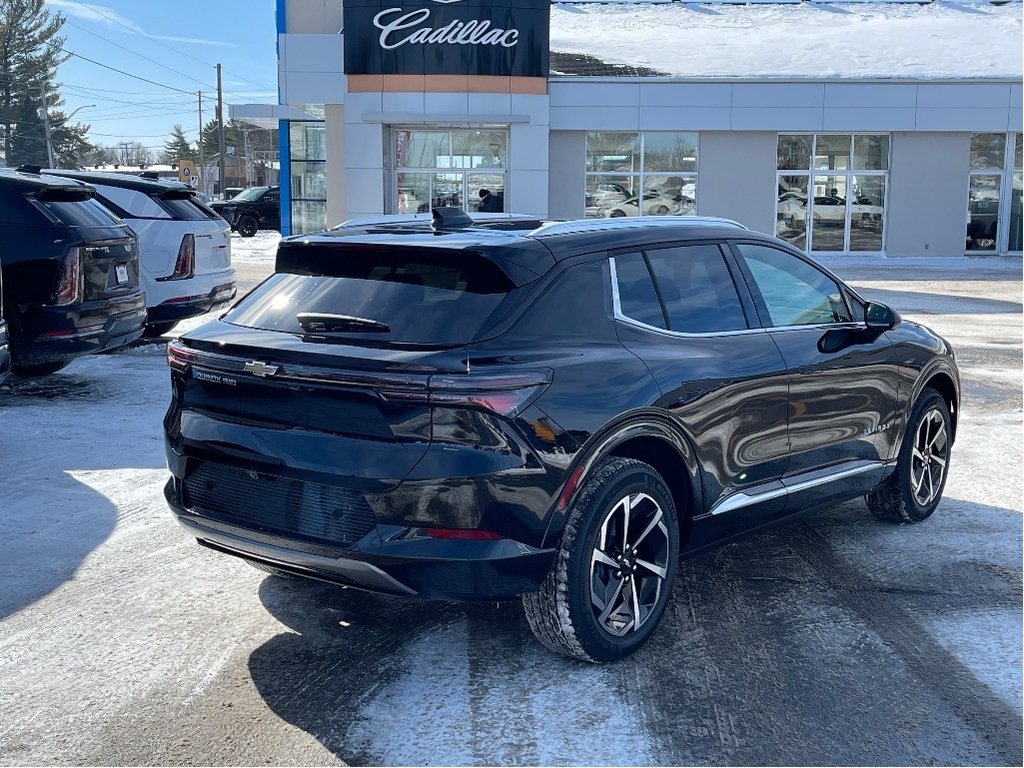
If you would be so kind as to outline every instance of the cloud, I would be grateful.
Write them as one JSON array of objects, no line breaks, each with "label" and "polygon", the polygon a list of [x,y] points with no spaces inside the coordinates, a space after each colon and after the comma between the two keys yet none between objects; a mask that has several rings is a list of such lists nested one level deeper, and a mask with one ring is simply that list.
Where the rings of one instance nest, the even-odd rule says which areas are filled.
[{"label": "cloud", "polygon": [[74,0],[46,0],[47,5],[71,17],[93,22],[128,33],[153,39],[180,43],[226,47],[238,47],[235,43],[198,38],[151,34],[147,32],[135,22],[112,9],[103,5],[81,3]]}]

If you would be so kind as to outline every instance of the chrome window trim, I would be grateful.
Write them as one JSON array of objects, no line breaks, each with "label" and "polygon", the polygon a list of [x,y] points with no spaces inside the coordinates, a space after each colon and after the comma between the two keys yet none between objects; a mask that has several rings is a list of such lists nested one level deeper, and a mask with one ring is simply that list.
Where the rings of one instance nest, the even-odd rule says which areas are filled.
[{"label": "chrome window trim", "polygon": [[764,333],[771,329],[763,328],[751,328],[728,331],[709,332],[705,333],[673,331],[650,325],[627,316],[622,312],[621,307],[615,262],[615,257],[611,256],[609,260],[609,264],[613,295],[612,299],[614,319],[641,329],[674,338],[706,338],[757,334]]}]

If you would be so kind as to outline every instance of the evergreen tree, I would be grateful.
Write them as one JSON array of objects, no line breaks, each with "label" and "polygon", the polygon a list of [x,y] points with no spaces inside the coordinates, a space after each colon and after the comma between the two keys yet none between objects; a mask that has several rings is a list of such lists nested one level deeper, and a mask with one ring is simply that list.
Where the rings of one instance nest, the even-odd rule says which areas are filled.
[{"label": "evergreen tree", "polygon": [[51,137],[56,167],[64,169],[81,169],[85,163],[92,146],[86,137],[91,126],[82,123],[68,124],[66,116],[62,111],[55,111],[50,113],[51,131]]},{"label": "evergreen tree", "polygon": [[13,127],[8,137],[6,158],[9,166],[16,167],[23,165],[35,165],[45,168],[49,163],[43,124],[38,114],[36,104],[26,94],[13,116]]},{"label": "evergreen tree", "polygon": [[64,38],[58,35],[65,21],[63,14],[48,12],[43,0],[0,0],[0,140],[9,164],[13,164],[12,153],[16,135],[21,142],[28,140],[30,145],[34,130],[18,124],[19,118],[25,122],[38,121],[37,108],[42,105],[48,108],[59,106],[62,102],[54,81],[58,66],[70,57],[62,49]]},{"label": "evergreen tree", "polygon": [[181,124],[175,124],[172,130],[171,136],[164,145],[164,151],[162,157],[163,162],[170,164],[175,164],[179,162],[183,159],[193,159],[195,154],[194,150],[187,137]]},{"label": "evergreen tree", "polygon": [[[209,158],[219,153],[219,145],[217,125],[216,119],[212,119],[203,126],[201,139],[204,157]],[[225,145],[226,153],[230,153],[228,148],[234,147],[236,152],[240,154],[243,143],[242,133],[239,126],[232,119],[225,123]]]}]

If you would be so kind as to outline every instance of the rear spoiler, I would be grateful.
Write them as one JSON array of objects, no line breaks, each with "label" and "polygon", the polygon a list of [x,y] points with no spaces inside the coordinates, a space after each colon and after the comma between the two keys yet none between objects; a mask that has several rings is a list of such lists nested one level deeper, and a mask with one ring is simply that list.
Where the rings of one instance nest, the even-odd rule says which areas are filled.
[{"label": "rear spoiler", "polygon": [[34,196],[40,202],[82,202],[90,199],[94,197],[95,191],[93,187],[82,185],[77,185],[73,187],[53,186],[43,188],[37,191]]}]

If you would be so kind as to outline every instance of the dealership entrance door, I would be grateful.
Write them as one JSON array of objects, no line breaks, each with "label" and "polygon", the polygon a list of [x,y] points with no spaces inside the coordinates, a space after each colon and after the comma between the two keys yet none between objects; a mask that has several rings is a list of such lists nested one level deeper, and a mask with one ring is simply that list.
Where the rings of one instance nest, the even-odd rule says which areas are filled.
[{"label": "dealership entrance door", "polygon": [[391,177],[388,213],[409,213],[426,212],[437,206],[453,206],[469,212],[502,212],[506,210],[508,127],[421,128],[391,128]]}]

